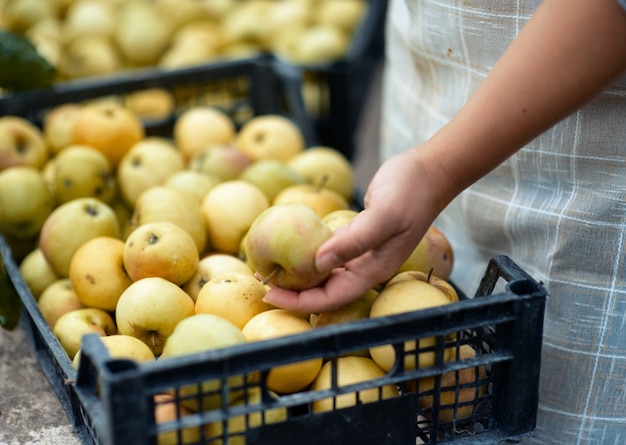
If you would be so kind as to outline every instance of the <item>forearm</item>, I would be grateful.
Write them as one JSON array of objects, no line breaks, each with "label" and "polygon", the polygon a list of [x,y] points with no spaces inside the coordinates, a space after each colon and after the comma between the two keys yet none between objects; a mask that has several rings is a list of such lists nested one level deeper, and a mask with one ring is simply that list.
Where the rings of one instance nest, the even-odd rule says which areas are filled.
[{"label": "forearm", "polygon": [[586,103],[619,76],[626,68],[626,14],[614,0],[545,0],[462,110],[420,150],[424,150],[420,157],[431,165],[436,165],[443,169],[447,183],[440,188],[443,195],[438,201],[446,204],[457,194],[490,171],[520,148]]}]

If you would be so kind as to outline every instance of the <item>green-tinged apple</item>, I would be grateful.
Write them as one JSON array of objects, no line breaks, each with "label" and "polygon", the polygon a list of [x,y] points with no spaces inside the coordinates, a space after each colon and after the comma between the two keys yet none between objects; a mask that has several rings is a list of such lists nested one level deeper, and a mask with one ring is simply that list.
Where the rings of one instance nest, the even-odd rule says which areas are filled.
[{"label": "green-tinged apple", "polygon": [[240,149],[250,158],[254,161],[265,159],[273,159],[285,162],[305,149],[306,143],[301,130],[294,122],[284,116],[268,114],[256,116],[247,121],[238,132],[235,144]]},{"label": "green-tinged apple", "polygon": [[217,108],[205,106],[198,106],[187,109],[183,112],[174,124],[173,133],[175,144],[188,161],[201,153],[210,145],[229,144],[234,140],[237,132],[234,124],[231,118],[225,113]]},{"label": "green-tinged apple", "polygon": [[339,151],[330,147],[322,146],[311,147],[290,159],[287,163],[288,166],[302,177],[309,183],[315,185],[324,184],[324,187],[328,188],[337,192],[341,195],[349,202],[352,198],[354,193],[355,181],[355,173],[353,168],[348,159]]},{"label": "green-tinged apple", "polygon": [[246,274],[253,275],[254,273],[250,266],[244,261],[237,256],[224,253],[214,252],[206,255],[200,259],[197,272],[190,280],[183,285],[183,289],[196,301],[200,289],[209,281],[220,274],[225,273],[236,272]]},{"label": "green-tinged apple", "polygon": [[58,319],[66,313],[78,309],[82,309],[87,307],[79,300],[73,288],[69,278],[58,278],[46,287],[42,292],[37,302],[38,307],[44,319],[50,328],[53,329]]},{"label": "green-tinged apple", "polygon": [[254,162],[241,173],[240,178],[255,185],[264,191],[270,202],[273,202],[274,198],[284,189],[292,185],[298,184],[302,184],[306,182],[299,174],[289,167],[283,162],[273,159],[265,159]]},{"label": "green-tinged apple", "polygon": [[194,314],[194,301],[180,287],[169,281],[158,277],[142,278],[130,285],[120,296],[115,313],[115,320],[120,334],[133,336],[139,339],[147,345],[156,357],[161,355],[166,341],[180,322]]},{"label": "green-tinged apple", "polygon": [[274,199],[273,205],[289,203],[298,203],[306,205],[315,211],[320,218],[323,218],[330,213],[339,210],[346,210],[350,208],[348,201],[336,191],[320,186],[313,185],[308,184],[298,184],[290,186],[282,190]]},{"label": "green-tinged apple", "polygon": [[[369,357],[353,356],[347,356],[327,361],[322,367],[311,387],[312,391],[320,391],[343,387],[359,383],[366,382],[385,377],[387,373],[382,369]],[[314,402],[313,407],[313,412],[321,412],[332,411],[399,396],[399,391],[393,383],[382,386],[372,384],[371,388],[359,391],[342,394],[334,398],[321,399]],[[336,377],[336,382],[333,381],[333,367],[335,367]]]},{"label": "green-tinged apple", "polygon": [[170,140],[155,136],[144,139],[134,144],[120,162],[117,171],[117,177],[121,195],[127,204],[134,206],[139,195],[149,188],[155,186],[160,185],[173,174],[185,170],[185,161],[181,153]]},{"label": "green-tinged apple", "polygon": [[[240,344],[244,344],[246,340],[241,330],[231,322],[219,316],[212,314],[196,314],[179,322],[166,342],[159,360],[165,360],[196,353],[224,348]],[[200,388],[196,384],[184,386],[178,390],[183,405],[194,411],[201,409],[205,411],[219,409],[222,403],[222,397],[221,384],[219,380],[209,380],[201,383]],[[242,375],[234,375],[228,378],[229,391],[227,404],[232,402],[241,395],[241,389],[246,377]],[[202,395],[197,394],[201,389]]]},{"label": "green-tinged apple", "polygon": [[399,268],[396,273],[412,270],[416,270],[427,273],[430,273],[446,281],[450,276],[453,268],[454,260],[453,249],[448,239],[443,232],[433,225],[431,225],[423,237],[407,259]]},{"label": "green-tinged apple", "polygon": [[115,334],[117,331],[114,318],[107,312],[101,309],[93,308],[83,308],[70,311],[60,316],[54,326],[53,332],[72,361],[80,348],[83,335],[91,333],[96,334],[101,337]]},{"label": "green-tinged apple", "polygon": [[[155,357],[151,349],[143,342],[137,338],[132,336],[119,334],[114,334],[106,336],[100,338],[112,358],[124,359],[128,359],[136,361],[140,363],[154,361]],[[73,363],[74,368],[78,369],[80,362],[81,350],[79,349],[73,359]]]},{"label": "green-tinged apple", "polygon": [[43,291],[51,284],[56,281],[59,277],[50,266],[44,256],[40,248],[36,247],[29,253],[23,259],[19,266],[20,274],[28,287],[35,300],[38,300]]},{"label": "green-tinged apple", "polygon": [[191,235],[179,226],[168,221],[161,221],[142,224],[131,232],[125,241],[123,256],[124,267],[130,278],[134,281],[149,277],[159,277],[167,280],[178,286],[183,284],[193,277],[198,268],[199,256],[196,244]]},{"label": "green-tinged apple", "polygon": [[95,35],[110,38],[113,34],[115,28],[116,18],[116,8],[112,2],[105,2],[97,0],[83,0],[72,2],[68,7],[65,14],[62,28],[64,41],[67,42],[87,36]]},{"label": "green-tinged apple", "polygon": [[[406,279],[384,287],[373,302],[370,312],[370,317],[374,318],[451,304],[450,298],[438,288],[424,281],[416,279]],[[394,366],[396,359],[395,349],[392,345],[370,347],[370,355],[378,365],[386,371],[390,371]],[[435,351],[428,351],[405,355],[404,369],[414,369],[418,367],[426,367],[435,365]],[[435,337],[428,337],[413,341],[406,341],[405,350],[413,350],[435,346]],[[447,347],[444,351],[444,360],[448,358],[452,349]]]},{"label": "green-tinged apple", "polygon": [[80,301],[86,306],[98,308],[113,312],[121,295],[133,282],[128,275],[124,267],[123,256],[125,242],[118,238],[108,237],[96,237],[86,242],[77,249],[70,262],[69,277],[75,292]]},{"label": "green-tinged apple", "polygon": [[69,145],[55,156],[54,190],[56,202],[60,204],[82,197],[93,197],[109,204],[116,196],[117,192],[115,179],[109,161],[103,153],[87,145]]},{"label": "green-tinged apple", "polygon": [[315,255],[319,247],[332,236],[332,231],[311,208],[303,204],[292,203],[271,206],[257,217],[251,226],[246,237],[246,245],[245,250],[248,262],[255,271],[270,285],[293,290],[304,290],[320,284],[327,278],[328,272],[319,272],[315,265]]},{"label": "green-tinged apple", "polygon": [[136,201],[129,227],[131,231],[147,223],[162,222],[169,222],[178,226],[187,232],[194,240],[198,253],[202,252],[207,246],[207,231],[205,219],[199,202],[188,194],[166,186],[153,186],[142,193]]},{"label": "green-tinged apple", "polygon": [[243,171],[252,163],[251,159],[242,151],[232,145],[212,145],[207,147],[189,161],[189,169],[218,177],[223,181],[232,180],[238,178]]},{"label": "green-tinged apple", "polygon": [[184,171],[177,172],[168,177],[163,186],[181,191],[194,197],[200,204],[208,192],[208,191],[221,182],[219,177],[192,170],[182,170]]},{"label": "green-tinged apple", "polygon": [[423,281],[439,289],[448,297],[451,302],[459,302],[459,297],[457,291],[450,283],[430,273],[425,273],[421,271],[413,270],[407,270],[394,275],[385,285],[391,285],[399,281],[415,279]]},{"label": "green-tinged apple", "polygon": [[245,181],[237,180],[225,181],[217,185],[208,192],[201,205],[202,210],[207,224],[210,243],[213,248],[223,253],[238,254],[241,241],[253,222],[261,212],[270,207],[270,203],[263,191],[257,187]]},{"label": "green-tinged apple", "polygon": [[[307,320],[293,312],[281,309],[271,309],[258,314],[248,321],[241,331],[248,342],[260,341],[283,337],[295,334],[306,333],[313,329]],[[270,370],[266,382],[269,389],[279,394],[285,394],[297,392],[305,388],[315,380],[321,368],[323,361],[320,356],[312,359],[276,366]]]},{"label": "green-tinged apple", "polygon": [[120,70],[122,66],[122,61],[119,52],[112,41],[108,38],[101,36],[93,35],[91,36],[85,36],[80,39],[72,41],[65,45],[57,68],[61,78],[74,79],[95,76],[110,75]]},{"label": "green-tinged apple", "polygon": [[241,329],[254,315],[275,307],[263,301],[266,291],[265,285],[251,274],[236,272],[225,272],[215,276],[200,289],[195,302],[195,313],[208,313],[218,315],[230,321]]},{"label": "green-tinged apple", "polygon": [[31,122],[24,118],[17,116],[5,116],[0,118],[0,171],[13,166],[29,166],[39,169],[44,165],[49,155],[49,151],[44,139],[43,132]]},{"label": "green-tinged apple", "polygon": [[43,135],[51,154],[55,155],[67,146],[71,145],[73,137],[73,126],[81,106],[76,103],[69,103],[55,106],[44,116],[43,127]]},{"label": "green-tinged apple", "polygon": [[296,34],[291,44],[289,53],[285,55],[291,62],[304,65],[313,64],[327,63],[340,58],[346,54],[350,44],[350,39],[347,33],[337,27],[323,24],[316,24],[303,30],[303,32]]},{"label": "green-tinged apple", "polygon": [[40,171],[30,166],[16,166],[0,171],[0,233],[19,239],[29,239],[36,236],[53,210],[55,203],[54,199]]},{"label": "green-tinged apple", "polygon": [[87,197],[73,200],[56,207],[50,214],[41,228],[39,239],[39,245],[46,259],[54,271],[61,277],[68,277],[71,259],[77,249],[87,241],[98,236],[120,237],[120,228],[116,214],[110,206],[94,198]]},{"label": "green-tinged apple", "polygon": [[343,209],[339,210],[333,211],[323,217],[324,222],[326,222],[333,232],[339,228],[349,224],[352,220],[358,213],[356,210],[350,209]]},{"label": "green-tinged apple", "polygon": [[135,144],[145,138],[145,130],[142,122],[136,114],[126,107],[115,101],[107,100],[93,102],[81,107],[73,125],[72,144],[85,144],[93,147],[105,154],[115,170],[121,160]]}]

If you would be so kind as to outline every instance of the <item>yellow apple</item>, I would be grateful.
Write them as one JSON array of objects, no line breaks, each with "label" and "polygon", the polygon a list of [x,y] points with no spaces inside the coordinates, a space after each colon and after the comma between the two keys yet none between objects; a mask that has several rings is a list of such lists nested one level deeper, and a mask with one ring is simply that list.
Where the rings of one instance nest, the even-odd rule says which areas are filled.
[{"label": "yellow apple", "polygon": [[269,284],[290,290],[303,290],[320,284],[327,278],[328,272],[319,272],[315,265],[315,254],[318,248],[332,236],[332,231],[311,208],[302,204],[288,203],[271,206],[256,218],[249,229],[246,238],[245,250],[248,264]]},{"label": "yellow apple", "polygon": [[218,315],[228,320],[241,329],[251,318],[259,313],[274,308],[269,304],[264,302],[263,299],[266,293],[266,289],[262,282],[251,274],[236,272],[225,272],[212,277],[200,290],[195,301],[195,313],[208,313]]},{"label": "yellow apple", "polygon": [[283,162],[273,159],[263,159],[255,162],[250,165],[240,174],[239,178],[255,185],[264,191],[270,202],[274,200],[278,193],[287,187],[296,184],[302,184],[306,182],[301,176]]},{"label": "yellow apple", "polygon": [[315,21],[322,24],[339,28],[349,35],[353,34],[361,23],[368,9],[369,2],[362,0],[322,0],[315,11]]},{"label": "yellow apple", "polygon": [[223,181],[232,180],[238,178],[243,171],[252,163],[251,159],[244,153],[233,145],[209,145],[189,161],[189,169],[218,177]]},{"label": "yellow apple", "polygon": [[[154,416],[157,424],[180,420],[189,415],[194,414],[194,411],[177,402],[173,395],[164,393],[155,395],[154,400],[155,407]],[[201,430],[202,426],[197,427],[185,427],[175,430],[162,432],[157,435],[157,445],[180,445],[198,443],[201,437]]]},{"label": "yellow apple", "polygon": [[39,237],[39,245],[46,259],[54,271],[61,277],[67,277],[69,273],[69,267],[72,256],[81,245],[90,239],[100,236],[120,237],[120,229],[116,214],[110,206],[94,198],[77,198],[59,206],[52,211],[42,226]]},{"label": "yellow apple", "polygon": [[398,273],[410,270],[415,270],[427,273],[431,273],[441,279],[446,280],[450,277],[453,268],[454,260],[453,249],[448,239],[443,232],[433,225],[431,225],[423,237],[407,259],[399,268],[396,273]]},{"label": "yellow apple", "polygon": [[72,145],[67,146],[55,156],[54,191],[57,203],[64,203],[77,198],[88,197],[94,197],[106,203],[110,203],[115,198],[117,193],[115,180],[111,166],[106,156],[101,152],[87,145]]},{"label": "yellow apple", "polygon": [[130,278],[134,281],[149,277],[161,277],[177,285],[181,285],[188,281],[197,271],[199,260],[199,255],[195,241],[189,233],[178,225],[165,221],[154,222],[142,224],[130,233],[125,241],[123,256],[124,267]]},{"label": "yellow apple", "polygon": [[[241,330],[229,321],[219,316],[212,314],[196,314],[179,322],[172,333],[166,341],[160,360],[166,360],[191,354],[220,349],[241,344],[247,342]],[[202,410],[207,411],[220,408],[222,401],[221,380],[206,380],[199,385],[194,383],[177,389],[179,396],[184,397],[181,401],[182,405],[194,411]],[[241,393],[241,388],[246,380],[244,375],[233,375],[227,379],[229,386],[227,403],[234,401]],[[202,394],[197,394],[200,389]]]},{"label": "yellow apple", "polygon": [[68,145],[71,145],[73,137],[73,127],[77,116],[81,106],[76,103],[67,103],[55,107],[45,114],[43,124],[43,133],[45,141],[51,154],[55,155]]},{"label": "yellow apple", "polygon": [[420,271],[412,270],[409,270],[395,274],[385,285],[390,285],[399,281],[415,279],[423,281],[439,289],[448,297],[451,302],[459,302],[459,296],[455,289],[451,284],[444,280],[431,274],[428,274]]},{"label": "yellow apple", "polygon": [[226,273],[236,272],[245,274],[254,275],[253,271],[247,263],[238,257],[231,254],[215,252],[208,254],[200,259],[197,272],[192,278],[183,285],[183,289],[196,301],[200,289],[209,281],[219,275]]},{"label": "yellow apple", "polygon": [[95,35],[109,38],[113,35],[116,19],[116,10],[113,3],[99,0],[81,0],[72,2],[68,7],[65,13],[62,27],[64,40],[67,44],[73,40]]},{"label": "yellow apple", "polygon": [[96,334],[101,337],[115,334],[117,331],[114,319],[109,313],[101,309],[93,308],[83,308],[70,311],[60,316],[54,326],[53,332],[72,361],[80,348],[83,335],[91,333]]},{"label": "yellow apple", "polygon": [[[132,336],[119,334],[105,336],[100,338],[112,358],[127,359],[133,360],[140,363],[154,361],[155,357],[150,348],[140,340]],[[73,367],[78,369],[80,363],[81,349],[79,349],[73,359]]]},{"label": "yellow apple", "polygon": [[40,248],[38,246],[26,255],[19,266],[20,274],[28,287],[35,300],[38,300],[44,289],[59,278],[57,274],[52,269],[45,258]]},{"label": "yellow apple", "polygon": [[317,185],[324,184],[325,187],[335,191],[341,195],[349,202],[352,198],[354,193],[355,181],[355,173],[353,168],[348,159],[339,151],[333,148],[324,146],[311,147],[287,161],[288,166],[306,180],[310,184]]},{"label": "yellow apple", "polygon": [[224,144],[229,144],[234,140],[236,133],[236,128],[230,117],[222,111],[214,107],[202,106],[196,106],[187,109],[182,113],[174,124],[173,133],[175,143],[178,148],[188,160],[193,158],[203,152],[208,146]]},{"label": "yellow apple", "polygon": [[0,171],[13,166],[29,166],[39,169],[44,165],[48,157],[49,153],[42,131],[32,123],[24,118],[17,116],[4,116],[0,118]]},{"label": "yellow apple", "polygon": [[348,33],[335,26],[322,24],[315,24],[305,29],[294,37],[291,48],[287,56],[291,62],[304,65],[308,65],[326,63],[333,61],[345,56],[349,48],[350,40]]},{"label": "yellow apple", "polygon": [[53,197],[40,171],[31,166],[15,166],[4,170],[0,170],[0,232],[8,236],[19,239],[28,239],[37,236],[45,222],[52,212],[55,204]]},{"label": "yellow apple", "polygon": [[119,298],[115,314],[115,320],[120,334],[136,337],[148,346],[156,357],[162,354],[165,342],[180,322],[194,314],[194,302],[180,287],[169,281],[158,277],[151,277],[137,280],[126,289]]},{"label": "yellow apple", "polygon": [[136,143],[145,138],[145,130],[139,117],[128,108],[114,101],[96,101],[81,107],[73,125],[72,144],[83,144],[92,146],[106,155],[115,170],[121,160]]},{"label": "yellow apple", "polygon": [[77,249],[70,262],[69,275],[74,291],[81,302],[86,306],[98,308],[108,311],[115,311],[117,302],[121,295],[132,283],[124,267],[123,256],[125,242],[118,238],[108,237],[96,237],[86,242]]},{"label": "yellow apple", "polygon": [[47,286],[42,292],[37,302],[38,307],[44,319],[50,328],[53,329],[58,319],[64,314],[73,310],[86,308],[87,306],[80,302],[73,288],[69,278],[58,278]]},{"label": "yellow apple", "polygon": [[[267,340],[307,332],[313,329],[308,321],[292,312],[281,309],[272,309],[260,313],[249,320],[243,328],[242,333],[248,342]],[[293,393],[304,389],[315,380],[322,366],[322,357],[276,366],[270,370],[266,381],[268,389],[280,394]]]},{"label": "yellow apple", "polygon": [[333,211],[327,214],[322,218],[324,222],[326,222],[333,232],[337,229],[350,223],[351,221],[358,213],[356,210],[350,209],[342,209],[340,210]]},{"label": "yellow apple", "polygon": [[[382,317],[395,314],[414,311],[451,304],[447,295],[433,285],[421,280],[412,279],[410,280],[402,280],[384,287],[373,302],[370,312],[370,318]],[[389,345],[370,347],[370,354],[373,360],[385,371],[391,370],[395,364],[396,356],[393,346]],[[428,351],[415,354],[406,354],[403,365],[404,369],[414,369],[418,367],[424,367],[433,366],[435,362],[435,352]],[[408,351],[435,346],[435,337],[428,337],[413,341],[405,341],[405,350]],[[444,360],[450,355],[451,349],[447,347],[444,351]]]},{"label": "yellow apple", "polygon": [[272,203],[274,205],[289,203],[298,203],[306,205],[315,211],[320,218],[323,218],[330,213],[339,210],[346,210],[350,208],[349,202],[341,195],[336,191],[323,187],[313,185],[308,184],[298,184],[290,186],[284,189],[277,195]]},{"label": "yellow apple", "polygon": [[222,181],[218,176],[191,170],[184,170],[172,174],[167,178],[163,184],[166,187],[172,188],[186,193],[196,198],[200,204],[208,192],[208,191]]},{"label": "yellow apple", "polygon": [[132,146],[129,151],[121,160],[117,170],[117,177],[121,195],[127,204],[134,206],[139,195],[151,187],[161,184],[173,174],[185,170],[185,161],[181,153],[170,140],[154,136],[143,139]]},{"label": "yellow apple", "polygon": [[237,134],[235,145],[245,153],[248,157],[254,161],[265,159],[273,159],[286,162],[291,158],[304,150],[306,143],[301,130],[294,122],[284,116],[270,114],[253,117],[244,124]]},{"label": "yellow apple", "polygon": [[232,180],[222,182],[211,189],[204,198],[201,207],[207,224],[210,243],[213,248],[224,253],[238,254],[241,241],[253,222],[259,214],[270,206],[268,199],[261,189],[243,180]]},{"label": "yellow apple", "polygon": [[[86,77],[110,75],[120,70],[122,66],[122,61],[118,50],[109,38],[95,35],[91,35],[74,40],[65,45],[58,66],[57,66],[60,78],[72,80]],[[77,144],[80,141],[72,141]]]},{"label": "yellow apple", "polygon": [[[347,356],[327,361],[322,367],[311,387],[312,391],[319,391],[348,386],[354,384],[371,381],[386,376],[386,372],[377,365],[371,358],[356,356]],[[391,383],[383,386],[375,385],[371,388],[355,392],[351,392],[339,395],[335,399],[331,398],[318,400],[313,403],[313,412],[320,412],[333,411],[340,409],[359,405],[399,396],[399,392],[396,386]],[[336,376],[336,382],[333,384],[333,368],[335,368]]]},{"label": "yellow apple", "polygon": [[176,106],[175,99],[173,93],[164,88],[159,88],[155,87],[134,91],[127,94],[124,99],[124,105],[145,121],[151,121],[165,119],[172,115]]}]

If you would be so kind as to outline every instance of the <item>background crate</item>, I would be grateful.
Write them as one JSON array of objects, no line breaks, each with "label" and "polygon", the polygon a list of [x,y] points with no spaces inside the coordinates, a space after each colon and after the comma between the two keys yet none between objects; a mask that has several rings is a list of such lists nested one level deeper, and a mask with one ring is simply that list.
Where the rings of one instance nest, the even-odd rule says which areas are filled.
[{"label": "background crate", "polygon": [[[82,441],[86,444],[154,444],[158,435],[168,432],[181,433],[184,428],[198,428],[202,443],[244,443],[260,445],[328,444],[481,443],[497,443],[503,440],[516,441],[533,433],[536,420],[542,332],[546,291],[506,256],[495,257],[490,262],[474,298],[468,299],[462,294],[459,303],[419,311],[319,328],[311,332],[160,361],[138,364],[129,360],[111,359],[98,336],[90,335],[83,337],[81,363],[77,372],[39,311],[37,305],[21,276],[5,240],[0,236],[0,249],[5,267],[22,303],[21,324],[38,359]],[[306,390],[274,399],[270,397],[265,380],[268,371],[275,366],[318,357],[333,361],[340,356],[383,344],[393,345],[398,357],[429,351],[435,354],[434,366],[408,370],[402,370],[400,357],[394,368],[383,377],[345,387],[333,386],[325,391]],[[157,425],[154,416],[154,396],[167,391],[181,397],[179,390],[184,385],[198,385],[207,380],[221,381],[221,396],[237,390],[247,394],[256,386],[264,396],[262,401],[234,407],[223,403],[221,409],[202,411]],[[462,404],[443,405],[440,379],[443,374],[483,366],[487,373],[463,386],[486,389],[485,393],[470,403],[472,416],[461,421],[441,419],[442,409],[458,410]],[[224,437],[212,441],[204,435],[204,424],[216,422],[226,423],[234,416],[249,416],[274,407],[286,410],[287,421],[247,429],[243,432],[224,431]],[[314,413],[310,408],[316,400],[373,388],[377,390],[389,384],[399,387],[400,396],[322,413]],[[444,348],[457,348],[467,343],[478,351],[475,358],[458,361],[443,361]],[[416,392],[415,379],[433,376],[435,385],[431,392]],[[229,378],[238,375],[261,375],[260,379],[247,381],[240,387],[226,384]],[[433,347],[412,349],[407,342],[429,337],[437,339]],[[424,407],[419,403],[427,397],[433,397],[432,407]],[[493,293],[503,282],[507,282],[502,292]],[[445,389],[456,393],[461,389],[458,385]]]},{"label": "background crate", "polygon": [[368,0],[368,11],[355,33],[349,50],[345,57],[337,61],[325,64],[311,65],[295,65],[276,58],[277,71],[286,77],[299,79],[303,86],[308,81],[317,86],[317,94],[312,98],[305,94],[307,106],[316,135],[321,143],[339,150],[347,157],[352,160],[356,154],[355,137],[362,111],[375,73],[383,61],[385,41],[385,24],[388,0]]}]

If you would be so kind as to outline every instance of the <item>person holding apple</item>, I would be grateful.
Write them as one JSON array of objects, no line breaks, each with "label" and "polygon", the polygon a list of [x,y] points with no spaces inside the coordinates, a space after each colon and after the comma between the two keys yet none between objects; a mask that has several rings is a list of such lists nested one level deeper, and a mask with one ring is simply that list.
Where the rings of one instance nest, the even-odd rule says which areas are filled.
[{"label": "person holding apple", "polygon": [[371,287],[390,278],[433,222],[449,237],[456,255],[451,279],[463,290],[474,291],[490,256],[507,254],[548,289],[549,297],[545,317],[537,437],[524,439],[524,443],[592,444],[624,442],[626,398],[626,339],[624,324],[626,273],[624,258],[626,191],[626,0],[512,0],[473,2],[444,2],[391,0],[388,13],[381,136],[383,163],[370,182],[365,198],[365,209],[317,250],[316,265],[320,271],[333,270],[324,285],[298,292],[275,288],[266,293],[267,302],[292,310],[316,312],[334,309],[358,298]]}]

